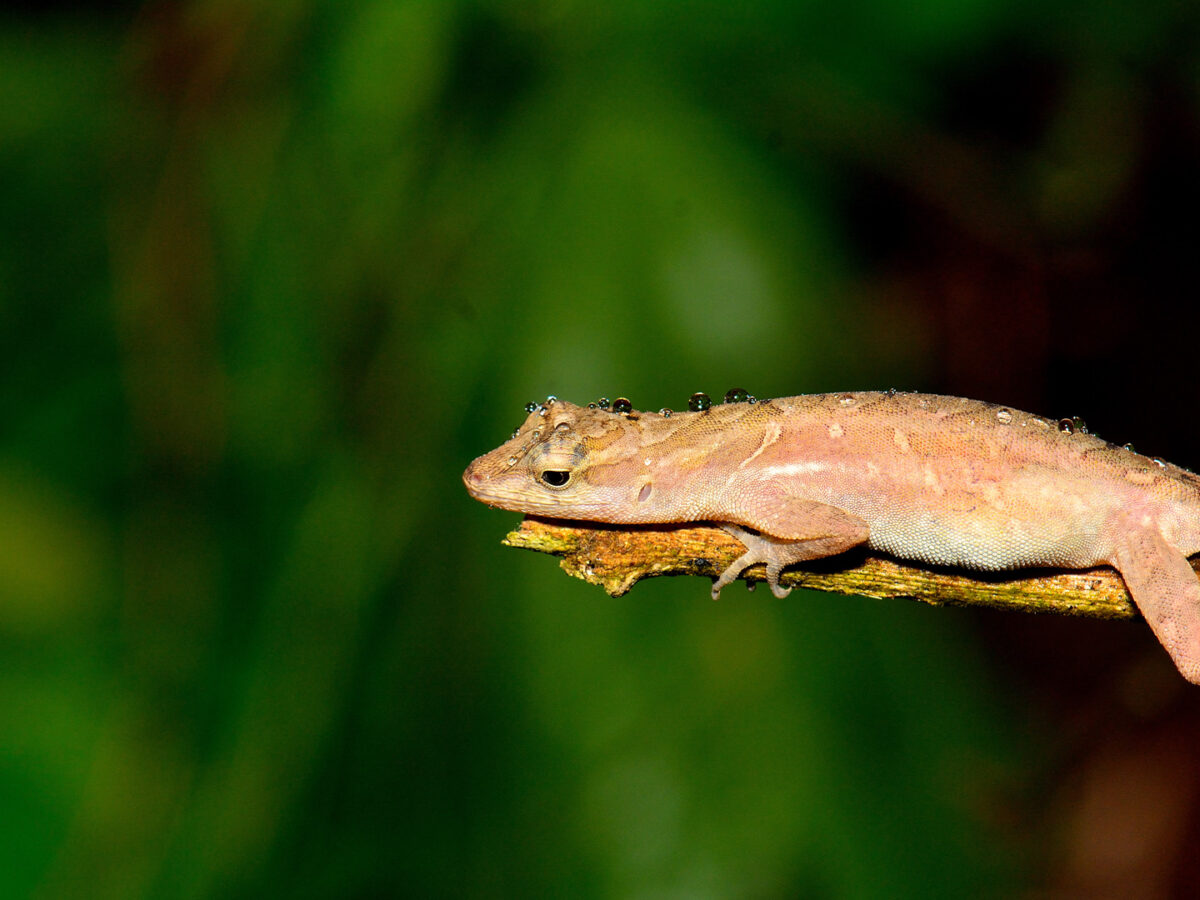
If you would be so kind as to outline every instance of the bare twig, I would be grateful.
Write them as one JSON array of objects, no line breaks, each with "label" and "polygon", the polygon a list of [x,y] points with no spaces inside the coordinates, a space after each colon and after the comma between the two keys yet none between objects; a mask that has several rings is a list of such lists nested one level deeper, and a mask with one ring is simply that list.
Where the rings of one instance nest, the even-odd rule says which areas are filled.
[{"label": "bare twig", "polygon": [[[1117,572],[1105,567],[1081,571],[977,573],[935,568],[921,568],[861,552],[853,552],[786,570],[781,583],[792,586],[878,598],[905,597],[936,605],[984,606],[1030,612],[1048,612],[1099,618],[1131,618],[1138,615]],[[719,528],[703,525],[636,527],[619,527],[527,517],[503,542],[507,545],[561,556],[561,567],[570,574],[604,588],[612,597],[626,593],[639,579],[660,575],[699,575],[713,578],[745,550],[741,544]],[[743,574],[750,581],[762,581],[766,575],[761,564]]]}]

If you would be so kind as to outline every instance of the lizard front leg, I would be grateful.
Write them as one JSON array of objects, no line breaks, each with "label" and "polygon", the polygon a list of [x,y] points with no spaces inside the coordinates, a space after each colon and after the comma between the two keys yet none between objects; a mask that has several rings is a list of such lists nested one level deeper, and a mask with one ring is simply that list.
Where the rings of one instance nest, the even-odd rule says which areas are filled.
[{"label": "lizard front leg", "polygon": [[765,563],[768,584],[776,598],[786,597],[792,589],[781,587],[779,580],[783,568],[796,563],[838,554],[867,540],[869,529],[864,520],[836,507],[812,501],[789,498],[780,507],[759,508],[751,524],[758,533],[732,523],[721,523],[722,528],[742,542],[748,549],[715,580],[712,590],[713,600],[718,599],[721,590],[738,578],[747,567],[760,563]]}]

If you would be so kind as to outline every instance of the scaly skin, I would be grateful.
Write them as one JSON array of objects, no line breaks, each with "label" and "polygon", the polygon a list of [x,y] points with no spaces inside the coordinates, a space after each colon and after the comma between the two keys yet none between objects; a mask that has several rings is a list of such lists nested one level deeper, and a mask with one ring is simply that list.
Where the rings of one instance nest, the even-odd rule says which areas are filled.
[{"label": "scaly skin", "polygon": [[1200,551],[1200,477],[1044,418],[978,401],[933,395],[864,392],[802,396],[752,403],[731,403],[689,413],[614,412],[553,400],[534,410],[511,440],[471,463],[462,478],[472,496],[495,507],[556,518],[622,524],[710,521],[722,525],[748,547],[714,584],[713,597],[750,565],[765,562],[772,591],[783,597],[778,575],[786,565],[839,553],[860,543],[907,560],[988,570],[1035,566],[1084,568],[1106,563],[1120,572],[1132,597],[1183,675],[1200,685],[1200,585],[1186,557]]}]

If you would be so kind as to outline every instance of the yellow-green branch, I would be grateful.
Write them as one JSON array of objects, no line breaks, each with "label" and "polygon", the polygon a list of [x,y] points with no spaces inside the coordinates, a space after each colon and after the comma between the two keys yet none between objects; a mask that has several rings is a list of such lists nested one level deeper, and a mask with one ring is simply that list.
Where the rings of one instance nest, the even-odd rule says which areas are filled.
[{"label": "yellow-green branch", "polygon": [[[999,575],[917,567],[861,552],[854,552],[785,570],[783,585],[878,598],[904,597],[936,605],[984,606],[1029,612],[1047,612],[1101,618],[1131,618],[1138,615],[1116,571],[1106,568],[1067,572],[1018,572]],[[712,579],[744,551],[742,544],[718,528],[703,525],[616,527],[527,517],[503,542],[507,545],[560,556],[563,570],[601,588],[614,597],[625,593],[640,579],[660,575],[699,575]],[[764,566],[749,568],[742,576],[752,582],[765,580]]]}]

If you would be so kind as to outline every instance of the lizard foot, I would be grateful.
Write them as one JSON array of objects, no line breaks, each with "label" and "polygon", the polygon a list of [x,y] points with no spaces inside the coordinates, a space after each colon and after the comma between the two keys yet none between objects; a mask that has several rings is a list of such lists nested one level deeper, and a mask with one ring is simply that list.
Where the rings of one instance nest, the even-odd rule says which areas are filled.
[{"label": "lizard foot", "polygon": [[[767,582],[774,596],[781,599],[789,595],[792,589],[783,587],[778,583],[783,568],[795,560],[797,545],[793,542],[776,541],[733,524],[721,524],[722,529],[746,545],[747,550],[726,569],[713,584],[712,596],[715,601],[723,588],[737,579],[747,567],[760,563],[766,563]],[[799,559],[807,558],[806,554],[800,553]]]}]

